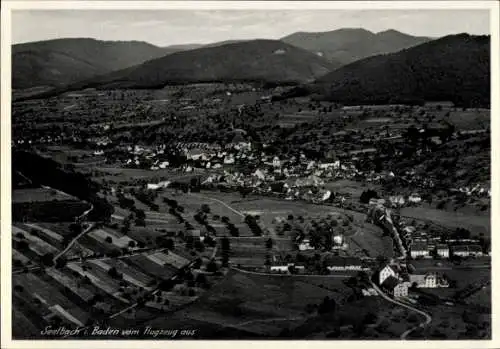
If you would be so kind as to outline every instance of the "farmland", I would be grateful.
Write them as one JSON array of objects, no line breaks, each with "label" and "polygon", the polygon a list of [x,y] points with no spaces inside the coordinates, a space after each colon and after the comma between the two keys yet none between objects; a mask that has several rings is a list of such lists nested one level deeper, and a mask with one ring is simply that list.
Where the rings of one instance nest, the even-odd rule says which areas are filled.
[{"label": "farmland", "polygon": [[[199,84],[148,90],[87,90],[14,105],[13,136],[20,153],[35,154],[16,165],[27,167],[40,156],[57,161],[53,171],[45,173],[42,166],[25,177],[19,170],[13,179],[21,188],[14,190],[13,258],[15,262],[14,319],[27,333],[61,323],[72,326],[101,323],[122,327],[196,329],[195,338],[395,339],[421,321],[421,317],[370,292],[364,278],[376,275],[386,263],[405,263],[394,250],[393,240],[368,213],[375,204],[370,199],[380,199],[401,220],[400,231],[415,222],[415,232],[441,237],[461,227],[489,238],[489,157],[488,111],[434,106],[344,106],[307,97],[274,100],[269,97],[282,92],[283,88],[263,88],[245,84]],[[419,290],[446,299],[475,282],[490,278],[488,266],[469,266],[470,260],[453,261],[411,260],[417,273],[440,272],[457,284],[451,288]],[[490,291],[487,286],[473,294],[455,311],[445,307],[417,304],[438,319],[425,336],[436,337],[435,327],[479,304],[487,309]],[[467,331],[461,319],[446,330]],[[49,182],[54,189],[32,188],[37,182]],[[389,198],[400,195],[405,203],[393,204]],[[80,217],[89,206],[93,211]],[[480,314],[480,324],[488,321]]]},{"label": "farmland", "polygon": [[[186,318],[226,327],[244,330],[262,335],[278,335],[283,324],[278,321],[274,325],[270,322],[265,321],[265,326],[258,322],[275,318],[289,318],[291,324],[297,325],[307,318],[305,311],[305,305],[310,303],[316,304],[322,301],[325,296],[335,297],[340,302],[343,295],[314,285],[308,278],[299,277],[287,278],[275,278],[268,276],[254,275],[237,272],[230,272],[223,281],[209,291],[194,304],[182,312],[182,316]],[[335,286],[340,289],[345,288],[340,279],[321,280],[331,287]],[[158,326],[163,319],[159,318],[149,324],[153,327]]]},{"label": "farmland", "polygon": [[64,193],[52,189],[40,188],[35,188],[31,189],[18,189],[13,191],[12,199],[13,203],[36,202],[59,201],[65,201],[69,200],[72,201],[77,199]]},{"label": "farmland", "polygon": [[434,209],[418,207],[409,207],[401,210],[401,215],[402,215],[417,219],[429,220],[452,229],[464,227],[477,234],[483,233],[488,236],[491,234],[491,226],[490,217],[485,215],[470,215]]}]

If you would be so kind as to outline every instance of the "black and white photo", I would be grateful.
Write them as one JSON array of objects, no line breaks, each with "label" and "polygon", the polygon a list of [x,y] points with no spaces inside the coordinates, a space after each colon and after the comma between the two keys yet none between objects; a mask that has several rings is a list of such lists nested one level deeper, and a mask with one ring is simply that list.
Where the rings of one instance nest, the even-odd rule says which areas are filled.
[{"label": "black and white photo", "polygon": [[233,3],[174,8],[129,8],[81,1],[75,8],[20,8],[9,2],[10,40],[8,57],[10,118],[1,125],[8,128],[9,165],[2,164],[2,182],[9,171],[9,217],[2,215],[2,244],[9,238],[9,250],[2,249],[3,275],[8,267],[11,341],[147,340],[416,341],[482,341],[485,348],[493,341],[493,221],[492,141],[493,69],[492,53],[499,35],[492,30],[498,3],[483,2],[483,6],[413,7],[394,1],[394,7],[321,5],[317,8],[277,1],[244,6]]}]

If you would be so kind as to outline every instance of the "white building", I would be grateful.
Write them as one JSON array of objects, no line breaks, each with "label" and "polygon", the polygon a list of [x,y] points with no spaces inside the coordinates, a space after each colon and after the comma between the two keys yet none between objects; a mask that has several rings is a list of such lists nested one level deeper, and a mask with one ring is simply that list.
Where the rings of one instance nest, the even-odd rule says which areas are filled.
[{"label": "white building", "polygon": [[304,239],[298,246],[300,251],[310,250],[314,250],[314,247],[310,245],[310,240],[308,239]]},{"label": "white building", "polygon": [[430,256],[430,255],[427,243],[421,242],[414,242],[410,247],[410,253],[412,258],[417,258],[421,257],[426,258]]},{"label": "white building", "polygon": [[443,287],[441,284],[438,279],[438,277],[436,273],[428,273],[424,275],[410,274],[409,277],[409,281],[411,285],[415,284],[417,288],[427,288],[448,287],[446,286],[448,285],[443,283]]},{"label": "white building", "polygon": [[404,282],[400,283],[394,287],[393,294],[395,298],[403,297],[407,297],[408,295],[408,290],[410,286],[410,283],[408,282]]},{"label": "white building", "polygon": [[279,158],[280,157],[275,156],[273,159],[272,165],[276,168],[281,167],[281,162]]},{"label": "white building", "polygon": [[379,273],[379,284],[383,284],[386,279],[392,276],[393,277],[398,278],[398,272],[390,265],[386,265]]},{"label": "white building", "polygon": [[449,247],[446,245],[437,245],[436,247],[436,251],[437,255],[443,258],[449,258]]},{"label": "white building", "polygon": [[408,200],[409,202],[417,204],[421,202],[422,200],[420,196],[416,193],[412,193],[408,198]]}]

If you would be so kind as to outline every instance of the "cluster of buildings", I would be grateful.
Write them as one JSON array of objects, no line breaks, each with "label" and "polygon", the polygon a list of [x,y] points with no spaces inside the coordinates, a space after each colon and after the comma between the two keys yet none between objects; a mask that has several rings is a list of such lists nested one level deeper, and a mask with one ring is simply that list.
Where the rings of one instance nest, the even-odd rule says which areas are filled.
[{"label": "cluster of buildings", "polygon": [[454,257],[452,256],[467,257],[481,257],[485,255],[482,248],[475,239],[448,239],[444,244],[441,236],[432,235],[424,231],[420,230],[410,225],[400,229],[400,234],[406,243],[408,247],[411,258],[416,259],[446,259]]},{"label": "cluster of buildings", "polygon": [[411,287],[424,288],[444,288],[449,287],[449,283],[443,276],[436,273],[414,274],[410,274],[405,267],[399,264],[389,263],[382,268],[378,273],[377,282],[383,291],[391,295],[396,298],[404,297],[408,297],[408,291]]},{"label": "cluster of buildings", "polygon": [[[359,258],[355,257],[325,256],[322,261],[322,264],[328,271],[333,273],[342,271],[346,272],[363,271],[367,271],[370,269],[363,266],[361,261]],[[293,262],[283,263],[277,262],[273,262],[269,267],[269,271],[272,273],[277,273],[284,274],[282,273],[305,274],[307,271],[305,263]]]}]

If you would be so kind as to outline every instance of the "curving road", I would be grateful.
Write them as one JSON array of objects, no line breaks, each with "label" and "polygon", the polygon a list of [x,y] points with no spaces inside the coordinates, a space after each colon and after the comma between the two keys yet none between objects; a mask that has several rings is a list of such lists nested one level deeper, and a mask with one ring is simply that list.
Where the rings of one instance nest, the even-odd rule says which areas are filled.
[{"label": "curving road", "polygon": [[386,300],[392,303],[403,307],[419,314],[425,317],[425,320],[419,324],[408,330],[403,333],[400,337],[403,340],[407,339],[408,335],[419,328],[423,328],[428,325],[429,325],[433,318],[428,314],[418,309],[401,302],[395,300],[387,296],[375,283],[371,282],[372,287]]}]

